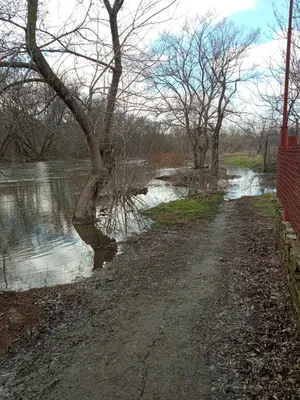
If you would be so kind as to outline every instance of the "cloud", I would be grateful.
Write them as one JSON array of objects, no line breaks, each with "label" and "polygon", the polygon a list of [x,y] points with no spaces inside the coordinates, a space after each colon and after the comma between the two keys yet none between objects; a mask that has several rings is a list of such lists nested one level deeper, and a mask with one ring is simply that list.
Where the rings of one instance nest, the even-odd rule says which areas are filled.
[{"label": "cloud", "polygon": [[[163,19],[167,21],[167,25],[172,25],[172,17],[176,19],[178,25],[178,21],[190,18],[194,18],[197,14],[201,16],[209,10],[215,10],[218,16],[222,18],[244,10],[252,9],[256,6],[257,0],[212,0],[208,1],[194,0],[179,0],[172,2],[172,0],[160,0],[156,1],[142,0],[125,0],[120,14],[134,14],[139,9],[146,9],[152,2],[153,6],[150,7],[154,10],[165,9],[163,13],[157,15],[157,20]],[[74,12],[79,18],[83,16],[85,11],[88,8],[89,0],[83,0],[79,3],[75,0],[69,0],[65,1],[59,0],[52,0],[48,2],[48,7],[50,18],[54,21],[66,22]],[[170,8],[165,7],[169,4],[171,4]]]},{"label": "cloud", "polygon": [[182,15],[186,14],[186,16],[194,17],[196,13],[200,15],[205,13],[209,9],[215,9],[217,13],[220,17],[226,17],[237,12],[242,11],[249,9],[254,8],[256,4],[256,0],[211,0],[208,2],[204,1],[186,0],[179,0],[178,5],[178,12],[182,14]]},{"label": "cloud", "polygon": [[263,69],[269,67],[270,63],[275,64],[282,62],[282,53],[286,46],[286,39],[275,39],[270,41],[269,41],[255,47],[250,51],[249,58],[261,68]]}]

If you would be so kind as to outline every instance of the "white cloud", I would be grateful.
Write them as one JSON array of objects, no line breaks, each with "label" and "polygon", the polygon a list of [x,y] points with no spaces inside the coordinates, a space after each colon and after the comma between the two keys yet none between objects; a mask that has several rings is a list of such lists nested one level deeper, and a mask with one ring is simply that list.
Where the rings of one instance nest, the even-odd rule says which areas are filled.
[{"label": "white cloud", "polygon": [[179,0],[178,5],[178,11],[181,15],[185,14],[192,17],[196,14],[200,15],[204,13],[209,9],[215,9],[217,13],[220,17],[226,17],[234,13],[245,10],[250,9],[255,7],[256,0],[230,0],[226,1],[222,0],[211,0],[208,2],[204,1],[186,0]]},{"label": "white cloud", "polygon": [[[163,21],[162,24],[155,25],[151,24],[138,31],[131,37],[130,42],[133,47],[146,48],[152,40],[156,38],[161,30],[178,31],[188,18],[193,19],[204,14],[208,11],[215,11],[218,18],[227,17],[237,12],[254,8],[258,0],[212,0],[208,1],[196,0],[179,0],[168,8],[167,6],[173,0],[125,0],[124,5],[119,15],[119,19],[121,27],[130,26],[135,16],[138,16],[135,26],[147,18],[151,15],[156,14],[151,22]],[[53,31],[59,31],[69,23],[68,29],[73,25],[80,22],[84,17],[85,11],[88,8],[89,0],[83,0],[79,2],[76,0],[50,0],[47,5],[49,12],[47,20],[53,27]],[[107,13],[99,0],[96,7],[97,13],[91,13],[94,19],[92,23],[91,27],[100,34],[101,38],[108,42],[110,35],[108,25],[102,20],[107,18]],[[267,53],[270,51],[276,52],[276,41],[266,44],[254,47],[250,53],[246,64],[254,62],[260,64],[260,68],[267,63],[268,59]],[[86,60],[76,60],[77,75],[84,81],[89,81],[92,73],[93,69]],[[74,59],[71,57],[67,59],[60,59],[62,70],[74,68]],[[81,46],[88,55],[94,55],[95,48],[85,47]],[[249,98],[246,87],[240,89],[243,93],[243,97]],[[99,23],[94,22],[97,16],[99,17]],[[162,9],[165,10],[160,13],[157,12]],[[112,4],[114,0],[110,0]],[[71,72],[71,76],[75,73]]]},{"label": "white cloud", "polygon": [[[229,16],[237,12],[254,8],[256,4],[257,0],[212,0],[208,1],[196,0],[176,0],[173,5],[171,0],[161,0],[157,1],[141,0],[125,0],[122,8],[121,15],[134,14],[139,9],[145,9],[150,6],[151,2],[153,5],[152,10],[157,10],[166,8],[161,14],[156,16],[156,20],[162,20],[166,21],[165,25],[175,26],[173,18],[177,20],[176,25],[180,20],[182,21],[188,18],[193,18],[197,15],[201,16],[202,15],[209,10],[215,10],[218,16],[222,18]],[[74,20],[74,10],[77,18],[75,19],[83,17],[84,11],[88,8],[89,2],[88,0],[84,0],[79,3],[75,0],[50,0],[47,6],[49,13],[49,20],[52,22],[64,23],[68,21],[72,15],[71,20]],[[171,4],[169,8],[165,7],[169,4]]]},{"label": "white cloud", "polygon": [[280,63],[282,59],[282,52],[286,45],[286,39],[275,39],[277,40],[272,40],[257,46],[253,47],[249,54],[249,59],[259,66],[261,68],[268,68],[270,64]]}]

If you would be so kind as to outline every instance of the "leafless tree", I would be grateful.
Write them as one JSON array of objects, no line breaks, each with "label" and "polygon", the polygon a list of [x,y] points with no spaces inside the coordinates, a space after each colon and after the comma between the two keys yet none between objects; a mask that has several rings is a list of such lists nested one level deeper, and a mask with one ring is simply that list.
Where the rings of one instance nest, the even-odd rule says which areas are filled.
[{"label": "leafless tree", "polygon": [[211,141],[211,172],[215,177],[218,173],[218,162],[219,137],[224,119],[228,118],[237,113],[237,109],[233,102],[240,83],[250,79],[253,75],[253,66],[244,65],[245,58],[248,51],[258,37],[258,31],[248,31],[237,27],[226,19],[216,22],[216,17],[214,13],[208,13],[201,18],[197,18],[193,23],[187,23],[180,33],[176,34],[169,33],[165,34],[158,40],[153,52],[157,60],[150,74],[146,77],[159,93],[157,107],[158,114],[163,114],[171,123],[184,128],[192,147],[195,169],[203,168],[209,144]]},{"label": "leafless tree", "polygon": [[63,119],[66,119],[67,112],[67,108],[60,98],[45,84],[37,84],[33,82],[26,85],[14,85],[1,92],[1,84],[0,87],[0,108],[2,124],[0,130],[0,138],[1,142],[0,151],[0,159],[9,158],[7,153],[10,152],[10,158],[28,161],[41,161],[54,150],[59,135],[63,124]]},{"label": "leafless tree", "polygon": [[[265,75],[264,84],[258,91],[258,104],[263,109],[265,109],[265,113],[272,113],[279,127],[281,123],[283,108],[283,99],[286,64],[286,49],[287,27],[287,21],[286,14],[278,10],[274,2],[274,13],[276,22],[271,28],[271,38],[277,41],[279,50],[271,57],[268,66],[268,70]],[[300,0],[295,0],[293,8],[294,16],[293,20],[292,43],[291,55],[288,109],[289,126],[291,134],[300,135],[300,52]]]},{"label": "leafless tree", "polygon": [[[143,1],[131,13],[131,18],[129,22],[124,16],[125,23],[121,25],[119,15],[124,5],[124,0],[114,0],[112,5],[109,0],[93,2],[85,1],[76,3],[76,8],[81,7],[82,15],[80,21],[70,17],[65,26],[56,29],[48,27],[46,9],[36,0],[28,0],[25,5],[21,0],[10,1],[4,0],[0,6],[1,38],[0,69],[6,80],[11,79],[14,85],[36,82],[44,82],[51,88],[58,97],[62,99],[78,123],[85,138],[92,164],[92,171],[80,195],[74,215],[74,223],[81,223],[92,222],[95,215],[95,203],[101,189],[109,180],[114,167],[114,149],[112,141],[112,133],[114,114],[123,67],[122,61],[128,44],[128,38],[140,28],[145,27],[153,17],[159,12],[155,6],[157,2],[147,3]],[[102,93],[104,97],[105,111],[103,119],[103,127],[102,138],[99,146],[99,135],[95,130],[95,125],[89,115],[89,105],[98,88],[103,88]],[[73,91],[66,78],[70,71],[81,80],[83,75],[87,75],[87,80],[90,89],[87,103],[83,102]],[[22,71],[22,79],[18,81],[12,78],[16,69]],[[77,66],[74,70],[70,65],[70,57]],[[57,66],[60,63],[64,69],[59,74]],[[84,67],[84,73],[80,72]]]},{"label": "leafless tree", "polygon": [[245,139],[252,148],[254,147],[256,151],[256,154],[261,154],[262,158],[262,172],[265,172],[268,164],[268,154],[270,150],[270,146],[274,145],[278,145],[278,126],[272,115],[257,115],[247,119],[243,124],[243,131]]}]

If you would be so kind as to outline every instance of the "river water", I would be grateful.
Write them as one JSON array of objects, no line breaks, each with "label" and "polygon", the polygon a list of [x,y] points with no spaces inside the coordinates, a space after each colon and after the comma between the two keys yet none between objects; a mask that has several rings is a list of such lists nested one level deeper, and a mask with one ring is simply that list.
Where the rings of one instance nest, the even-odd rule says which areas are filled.
[{"label": "river water", "polygon": [[[41,163],[23,164],[0,168],[4,175],[0,177],[0,290],[26,290],[33,288],[74,282],[89,277],[94,269],[103,267],[112,260],[116,253],[122,251],[122,241],[129,236],[150,228],[151,222],[141,216],[140,211],[155,206],[160,203],[184,197],[187,189],[175,187],[163,181],[151,179],[148,185],[148,194],[137,196],[133,204],[122,204],[115,207],[113,213],[102,215],[99,229],[92,227],[80,227],[76,230],[72,224],[72,216],[78,195],[90,168],[89,162],[39,162]],[[262,185],[260,176],[245,168],[228,167],[228,174],[241,176],[231,181],[227,197],[237,198],[243,195],[257,195],[265,191]],[[161,169],[156,171],[156,175],[166,175],[176,171],[172,169]]]}]

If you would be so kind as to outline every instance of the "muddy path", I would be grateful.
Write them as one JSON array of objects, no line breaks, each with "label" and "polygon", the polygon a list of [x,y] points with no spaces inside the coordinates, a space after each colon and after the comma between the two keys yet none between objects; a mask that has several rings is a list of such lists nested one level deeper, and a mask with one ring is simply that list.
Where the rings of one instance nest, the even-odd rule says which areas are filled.
[{"label": "muddy path", "polygon": [[91,399],[96,400],[135,399],[155,400],[212,399],[297,399],[299,383],[299,343],[295,338],[295,331],[288,293],[275,245],[271,220],[262,218],[255,213],[249,197],[240,200],[224,203],[216,218],[210,222],[198,222],[147,232],[128,242],[124,253],[118,256],[107,268],[97,272],[92,279],[76,287],[78,301],[64,310],[59,310],[61,317],[37,335],[29,334],[27,340],[1,358],[1,399],[42,399],[46,400]]}]

